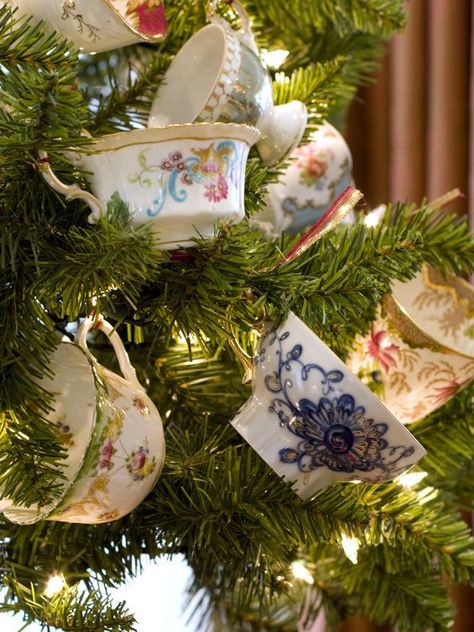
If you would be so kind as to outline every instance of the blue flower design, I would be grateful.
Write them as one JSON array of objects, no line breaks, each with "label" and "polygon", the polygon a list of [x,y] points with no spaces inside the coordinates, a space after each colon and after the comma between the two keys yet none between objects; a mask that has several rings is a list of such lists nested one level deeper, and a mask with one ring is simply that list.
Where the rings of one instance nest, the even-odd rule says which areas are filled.
[{"label": "blue flower design", "polygon": [[[266,351],[277,358],[277,368],[264,376],[265,387],[273,396],[269,410],[289,432],[302,440],[294,447],[286,447],[279,450],[280,462],[296,465],[301,472],[307,473],[324,466],[331,470],[348,473],[380,470],[380,478],[384,479],[387,473],[393,473],[400,468],[400,461],[413,454],[413,446],[391,446],[384,436],[388,430],[387,424],[378,422],[368,416],[365,407],[357,404],[353,395],[344,392],[343,384],[346,373],[338,369],[326,369],[319,364],[303,362],[304,349],[302,344],[292,344],[289,351],[284,352],[283,343],[291,336],[288,330],[279,336],[274,331],[262,342],[256,364],[264,365]],[[301,390],[297,385],[315,378],[319,383],[320,398],[316,401],[301,396]],[[315,392],[311,388],[306,392]]]},{"label": "blue flower design", "polygon": [[355,470],[366,471],[372,470],[381,463],[381,451],[387,447],[387,441],[381,437],[387,432],[387,424],[377,423],[365,416],[365,408],[356,404],[354,398],[347,393],[341,396],[331,399],[324,397],[316,404],[306,398],[300,401],[299,411],[287,425],[289,431],[303,439],[295,449],[287,448],[280,450],[280,459],[286,463],[296,463],[300,471],[308,472],[325,465],[333,471],[354,472]]}]

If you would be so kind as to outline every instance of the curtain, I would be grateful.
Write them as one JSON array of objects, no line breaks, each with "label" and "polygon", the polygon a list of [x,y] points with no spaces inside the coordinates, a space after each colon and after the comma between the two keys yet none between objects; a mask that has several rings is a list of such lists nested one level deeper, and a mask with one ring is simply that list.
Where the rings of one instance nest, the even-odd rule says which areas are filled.
[{"label": "curtain", "polygon": [[[363,191],[370,207],[389,201],[404,201],[419,203],[425,196],[431,200],[456,187],[466,194],[466,199],[454,202],[448,210],[459,213],[469,213],[474,227],[474,85],[472,71],[474,64],[474,0],[410,0],[406,5],[409,17],[405,31],[393,39],[373,85],[360,90],[349,113],[346,137],[354,156],[354,176],[357,187]],[[453,632],[474,632],[474,591],[466,587],[453,587],[452,591],[457,608],[457,615]],[[360,619],[354,619],[342,626],[339,632],[389,632],[390,628],[380,628]],[[472,526],[471,514],[464,514],[464,518]]]},{"label": "curtain", "polygon": [[[466,195],[469,190],[469,104],[471,53],[471,28],[472,0],[411,0],[407,5],[409,19],[405,30],[390,42],[388,53],[373,85],[360,91],[349,114],[347,137],[354,155],[356,182],[371,206],[388,201],[420,202],[424,196],[432,199],[458,186]],[[455,211],[467,212],[467,202],[456,203]]]}]

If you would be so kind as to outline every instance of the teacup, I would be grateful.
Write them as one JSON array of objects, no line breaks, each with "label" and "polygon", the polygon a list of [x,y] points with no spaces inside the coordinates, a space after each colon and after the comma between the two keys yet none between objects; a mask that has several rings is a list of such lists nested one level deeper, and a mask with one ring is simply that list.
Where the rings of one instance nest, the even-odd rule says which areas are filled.
[{"label": "teacup", "polygon": [[425,265],[415,278],[407,282],[396,281],[392,286],[391,290],[394,298],[409,318],[437,342],[455,352],[474,358],[474,287],[461,278],[451,275],[445,279],[440,272],[431,266]]},{"label": "teacup", "polygon": [[308,499],[317,491],[336,481],[355,481],[374,482],[392,478],[418,462],[425,454],[424,449],[411,434],[368,389],[347,368],[344,364],[295,314],[290,313],[286,321],[261,340],[253,368],[253,394],[231,423],[269,465],[283,478],[293,483],[293,488],[301,498]]},{"label": "teacup", "polygon": [[350,150],[344,138],[333,126],[326,121],[312,134],[310,142],[295,149],[290,158],[290,164],[284,169],[277,182],[269,185],[265,209],[255,217],[260,222],[269,222],[276,234],[286,231],[296,232],[305,228],[318,220],[346,187],[353,184],[352,171],[352,158]]},{"label": "teacup", "polygon": [[[147,496],[154,486],[162,468],[165,450],[162,422],[159,413],[139,382],[118,334],[113,329],[111,325],[100,319],[87,318],[82,322],[75,339],[76,345],[85,352],[91,371],[88,395],[93,389],[94,403],[79,400],[82,391],[76,391],[71,375],[67,380],[69,388],[61,393],[63,409],[67,412],[66,422],[70,420],[69,411],[73,410],[78,419],[82,408],[86,420],[92,415],[94,424],[89,442],[76,465],[74,473],[65,470],[68,481],[63,497],[50,506],[47,513],[30,508],[15,507],[4,511],[5,516],[14,522],[22,524],[32,523],[42,519],[66,522],[92,524],[112,521],[129,513]],[[107,335],[115,350],[123,377],[100,365],[89,351],[87,345],[87,334],[94,327],[99,328]],[[66,364],[64,374],[70,372]]]},{"label": "teacup", "polygon": [[[445,403],[474,379],[474,357],[462,354],[439,343],[416,324],[396,301],[392,295],[388,295],[383,302],[383,311],[379,310],[376,321],[372,323],[370,332],[364,337],[358,336],[353,352],[348,356],[347,365],[384,403],[390,411],[406,424],[414,422],[424,417]],[[424,324],[433,312],[432,308],[424,314]]]},{"label": "teacup", "polygon": [[256,126],[262,134],[257,148],[264,162],[270,165],[278,162],[296,146],[301,138],[307,123],[307,108],[301,101],[292,101],[274,108],[272,84],[269,74],[258,57],[248,18],[235,1],[233,5],[239,7],[245,28],[241,32],[233,31],[226,21],[215,16],[211,17],[212,22],[193,35],[179,51],[165,74],[164,80],[159,87],[151,109],[149,127],[161,127],[171,124],[187,123],[196,121],[238,123]]},{"label": "teacup", "polygon": [[73,42],[81,50],[88,53],[95,53],[123,47],[143,41],[152,43],[163,41],[167,28],[163,0],[7,0],[14,7],[18,7],[19,13],[31,16],[37,21],[44,20],[49,27]]},{"label": "teacup", "polygon": [[238,223],[245,218],[244,197],[245,169],[249,148],[259,138],[259,131],[248,126],[227,124],[195,124],[174,126],[158,129],[143,129],[104,136],[78,152],[67,152],[78,167],[89,173],[87,176],[94,194],[81,190],[77,185],[67,186],[56,178],[46,159],[42,173],[50,185],[69,199],[81,198],[92,208],[92,221],[104,213],[108,202],[117,195],[129,205],[132,224],[139,225],[147,222],[160,237],[159,248],[170,249],[195,245],[191,238],[211,239],[214,235],[216,222]]},{"label": "teacup", "polygon": [[[51,410],[45,417],[55,430],[59,441],[66,451],[66,455],[60,466],[61,471],[65,477],[63,496],[78,473],[88,447],[97,421],[98,393],[95,383],[94,368],[87,355],[82,348],[65,338],[57,346],[50,359],[51,376],[46,376],[39,381],[39,385],[54,396]],[[60,498],[40,507],[35,504],[27,508],[18,506],[4,495],[0,502],[0,511],[5,513],[11,520],[24,524],[37,521],[48,515],[59,502]]]}]

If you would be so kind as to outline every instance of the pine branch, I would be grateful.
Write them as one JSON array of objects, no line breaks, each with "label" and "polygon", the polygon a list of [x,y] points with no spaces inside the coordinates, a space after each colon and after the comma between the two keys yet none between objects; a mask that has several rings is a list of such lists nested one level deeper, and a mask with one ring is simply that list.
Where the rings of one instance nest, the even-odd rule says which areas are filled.
[{"label": "pine branch", "polygon": [[101,596],[97,592],[82,593],[75,587],[64,589],[57,594],[51,597],[36,592],[32,586],[28,587],[21,585],[11,577],[7,577],[5,584],[10,592],[11,602],[0,605],[0,612],[22,613],[27,623],[37,621],[40,625],[42,630],[49,632],[55,629],[60,629],[66,632],[132,632],[137,630],[134,617],[128,613],[124,602],[112,605],[110,598]]}]

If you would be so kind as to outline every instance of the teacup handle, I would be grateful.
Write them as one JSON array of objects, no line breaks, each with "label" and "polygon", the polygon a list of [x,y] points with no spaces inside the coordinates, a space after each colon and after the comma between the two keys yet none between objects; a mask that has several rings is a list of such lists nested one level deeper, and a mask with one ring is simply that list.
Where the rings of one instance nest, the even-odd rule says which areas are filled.
[{"label": "teacup handle", "polygon": [[62,182],[55,174],[51,167],[48,154],[41,149],[38,153],[41,161],[40,171],[44,179],[51,187],[51,188],[64,196],[66,200],[80,199],[86,202],[92,212],[88,219],[89,223],[95,223],[104,212],[103,206],[97,197],[89,192],[84,190],[77,184],[68,185]]},{"label": "teacup handle", "polygon": [[[244,374],[242,380],[242,384],[250,384],[253,377],[253,372],[254,360],[241,345],[238,339],[235,328],[231,322],[232,305],[227,306],[225,320],[227,330],[234,336],[229,338],[228,342],[235,355],[239,361],[244,370]],[[262,333],[263,329],[267,322],[267,317],[264,309],[258,320],[253,323],[253,328]]]},{"label": "teacup handle", "polygon": [[99,329],[107,336],[115,351],[122,374],[126,380],[142,391],[144,390],[137,377],[136,372],[130,361],[129,357],[120,337],[111,324],[106,321],[105,321],[101,315],[94,317],[88,316],[82,322],[76,333],[75,342],[89,354],[90,354],[87,344],[87,336],[91,329]]},{"label": "teacup handle", "polygon": [[[257,56],[259,53],[255,38],[252,30],[249,16],[243,6],[236,0],[225,0],[226,4],[230,5],[235,12],[239,16],[241,23],[241,28],[237,33],[243,41]],[[219,0],[208,0],[206,7],[206,14],[209,21],[222,24],[226,27],[230,29],[230,26],[228,22],[216,14],[216,11]]]}]

